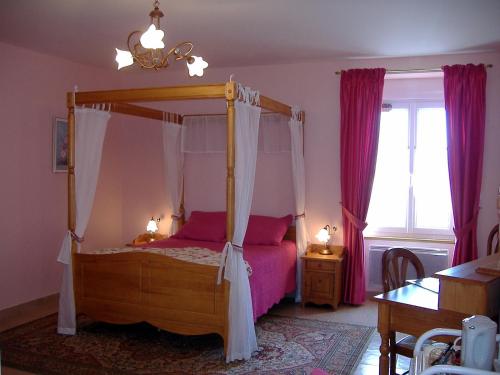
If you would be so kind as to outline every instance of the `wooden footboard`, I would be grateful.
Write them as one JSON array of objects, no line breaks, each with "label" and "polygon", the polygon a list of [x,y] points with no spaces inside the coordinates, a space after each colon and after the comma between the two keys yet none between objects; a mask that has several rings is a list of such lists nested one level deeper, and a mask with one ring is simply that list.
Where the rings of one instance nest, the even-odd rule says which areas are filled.
[{"label": "wooden footboard", "polygon": [[226,354],[228,326],[229,283],[225,280],[217,286],[217,267],[186,262],[155,254],[144,252],[131,252],[104,255],[88,254],[74,254],[74,288],[77,313],[83,313],[96,320],[112,323],[132,323],[145,321],[157,327],[171,332],[189,335],[213,333],[219,334],[224,339],[224,350]]}]

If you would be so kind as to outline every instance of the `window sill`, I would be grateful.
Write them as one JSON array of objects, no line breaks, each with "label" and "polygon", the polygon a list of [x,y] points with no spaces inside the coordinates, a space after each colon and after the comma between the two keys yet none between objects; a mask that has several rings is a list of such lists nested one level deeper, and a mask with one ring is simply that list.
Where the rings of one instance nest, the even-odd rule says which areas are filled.
[{"label": "window sill", "polygon": [[364,236],[364,240],[375,240],[398,241],[419,242],[430,243],[455,244],[455,239],[448,239],[424,238],[414,237],[392,236],[370,235],[368,236]]}]

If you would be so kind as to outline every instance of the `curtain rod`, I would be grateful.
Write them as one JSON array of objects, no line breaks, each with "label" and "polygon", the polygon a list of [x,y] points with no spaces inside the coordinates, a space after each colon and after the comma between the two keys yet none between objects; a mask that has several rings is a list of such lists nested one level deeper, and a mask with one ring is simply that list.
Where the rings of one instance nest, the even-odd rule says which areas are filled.
[{"label": "curtain rod", "polygon": [[[425,73],[438,72],[442,72],[442,68],[440,67],[435,67],[437,68],[417,69],[392,69],[386,70],[386,74],[394,74],[413,73]],[[486,68],[491,68],[494,66],[491,64],[484,64]],[[340,71],[336,71],[335,74],[337,75],[341,74],[342,70]]]}]

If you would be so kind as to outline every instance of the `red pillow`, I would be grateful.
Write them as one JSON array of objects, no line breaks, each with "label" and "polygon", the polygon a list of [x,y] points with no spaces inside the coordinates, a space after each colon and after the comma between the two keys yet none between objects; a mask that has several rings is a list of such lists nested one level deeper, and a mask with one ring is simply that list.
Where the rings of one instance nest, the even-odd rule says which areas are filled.
[{"label": "red pillow", "polygon": [[254,245],[280,245],[293,219],[293,215],[289,215],[279,218],[266,216],[250,215],[248,226],[243,244]]},{"label": "red pillow", "polygon": [[187,239],[217,242],[225,242],[226,236],[226,212],[212,212],[192,211],[191,215],[189,219],[176,234],[171,237],[181,239]]}]

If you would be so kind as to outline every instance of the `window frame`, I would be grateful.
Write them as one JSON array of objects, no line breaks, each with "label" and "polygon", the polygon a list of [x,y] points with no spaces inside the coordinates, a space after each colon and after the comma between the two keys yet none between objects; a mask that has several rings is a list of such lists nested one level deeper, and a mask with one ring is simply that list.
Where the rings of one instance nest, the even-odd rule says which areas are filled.
[{"label": "window frame", "polygon": [[391,103],[392,109],[405,108],[408,110],[408,138],[407,145],[409,154],[408,177],[408,193],[406,211],[405,227],[370,227],[369,222],[364,234],[366,237],[388,237],[390,236],[402,238],[451,240],[455,239],[453,228],[453,213],[451,210],[449,225],[447,229],[438,229],[420,228],[416,227],[414,186],[414,174],[417,134],[417,114],[419,108],[445,108],[444,100],[403,99],[405,100],[384,100],[384,103]]}]

